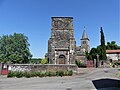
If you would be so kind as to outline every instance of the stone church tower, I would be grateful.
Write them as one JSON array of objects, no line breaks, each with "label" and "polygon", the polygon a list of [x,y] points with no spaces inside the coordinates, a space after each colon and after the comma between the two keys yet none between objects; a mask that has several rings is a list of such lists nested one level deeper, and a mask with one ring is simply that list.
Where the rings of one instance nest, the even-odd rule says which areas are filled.
[{"label": "stone church tower", "polygon": [[86,31],[84,30],[81,41],[81,48],[83,51],[84,52],[88,52],[89,53],[90,52],[90,48],[89,41]]},{"label": "stone church tower", "polygon": [[76,42],[74,37],[73,24],[73,18],[71,17],[52,17],[52,23],[51,36],[49,40],[48,41],[48,57],[49,63],[56,64],[71,64],[75,63],[75,56],[76,46]]},{"label": "stone church tower", "polygon": [[90,50],[89,39],[85,30],[83,32],[82,39],[80,39],[81,41],[81,46],[77,46],[76,48],[76,52],[75,59],[78,60],[79,60],[83,63],[85,63],[87,59],[86,58],[86,52],[88,52],[89,54]]}]

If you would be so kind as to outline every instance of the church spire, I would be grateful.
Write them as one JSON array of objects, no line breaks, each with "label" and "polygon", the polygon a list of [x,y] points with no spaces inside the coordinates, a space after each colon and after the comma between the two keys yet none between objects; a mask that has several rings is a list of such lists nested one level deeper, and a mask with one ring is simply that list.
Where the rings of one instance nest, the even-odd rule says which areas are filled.
[{"label": "church spire", "polygon": [[83,32],[82,39],[80,40],[85,40],[85,39],[89,40],[87,34],[85,30],[85,25],[84,27],[84,31]]},{"label": "church spire", "polygon": [[85,50],[84,51],[89,53],[90,52],[90,48],[89,41],[87,34],[85,30],[85,26],[84,29],[81,41],[81,49]]}]

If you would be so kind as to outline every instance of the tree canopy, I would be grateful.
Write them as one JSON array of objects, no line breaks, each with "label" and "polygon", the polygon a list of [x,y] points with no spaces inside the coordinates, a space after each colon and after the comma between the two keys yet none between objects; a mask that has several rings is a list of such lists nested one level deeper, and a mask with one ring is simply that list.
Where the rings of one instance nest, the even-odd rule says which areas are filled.
[{"label": "tree canopy", "polygon": [[30,44],[28,42],[28,37],[24,36],[24,34],[19,34],[15,33],[12,35],[4,35],[0,37],[0,61],[3,62],[19,63],[28,63],[30,58],[32,57],[31,52],[30,54],[29,48]]},{"label": "tree canopy", "polygon": [[115,41],[110,41],[112,42],[107,42],[106,49],[109,50],[113,50],[120,49],[120,46],[117,45]]}]

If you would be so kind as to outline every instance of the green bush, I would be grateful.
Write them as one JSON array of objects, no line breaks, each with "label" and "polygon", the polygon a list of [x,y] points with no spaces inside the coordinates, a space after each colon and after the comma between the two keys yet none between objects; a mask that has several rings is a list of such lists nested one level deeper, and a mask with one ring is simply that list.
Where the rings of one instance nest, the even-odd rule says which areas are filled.
[{"label": "green bush", "polygon": [[44,59],[41,60],[41,64],[47,64],[48,62],[48,60],[44,58]]},{"label": "green bush", "polygon": [[78,67],[82,68],[86,68],[87,66],[83,63],[82,63],[78,60],[75,61],[75,62]]},{"label": "green bush", "polygon": [[19,78],[24,77],[28,78],[33,77],[43,77],[50,76],[48,77],[53,76],[62,76],[60,77],[65,76],[69,76],[73,75],[73,71],[72,70],[68,70],[64,71],[60,70],[55,72],[47,71],[43,72],[37,71],[28,71],[24,72],[18,71],[10,71],[8,72],[8,76],[6,77],[15,77]]},{"label": "green bush", "polygon": [[56,71],[56,76],[59,76],[59,71]]},{"label": "green bush", "polygon": [[19,78],[23,77],[23,72],[19,71],[16,72],[16,77]]},{"label": "green bush", "polygon": [[51,72],[50,75],[52,76],[56,76],[56,72]]},{"label": "green bush", "polygon": [[23,76],[23,72],[18,71],[14,71],[13,73],[13,71],[9,71],[7,77],[14,77],[21,78]]},{"label": "green bush", "polygon": [[49,72],[47,71],[45,72],[44,73],[45,77],[48,76]]},{"label": "green bush", "polygon": [[7,77],[10,78],[8,77],[13,77],[13,72],[11,71],[9,71]]},{"label": "green bush", "polygon": [[73,71],[72,70],[68,70],[68,76],[72,76],[73,75]]},{"label": "green bush", "polygon": [[41,72],[39,76],[40,77],[45,77],[45,72]]},{"label": "green bush", "polygon": [[56,70],[56,75],[59,76],[61,76],[61,78],[64,74],[65,73],[61,70],[57,71]]},{"label": "green bush", "polygon": [[24,72],[24,77],[29,78],[31,77],[31,72]]},{"label": "green bush", "polygon": [[80,67],[81,63],[79,60],[76,60],[75,62],[78,67]]},{"label": "green bush", "polygon": [[37,73],[38,72],[35,71],[31,72],[31,77],[37,77]]},{"label": "green bush", "polygon": [[40,71],[32,71],[31,73],[31,77],[39,77],[41,73]]},{"label": "green bush", "polygon": [[12,77],[16,77],[16,75],[18,71],[13,71],[10,73],[14,76]]},{"label": "green bush", "polygon": [[64,76],[68,76],[68,70],[65,70],[64,72]]},{"label": "green bush", "polygon": [[37,77],[38,75],[38,77],[43,73],[39,71],[35,73]]},{"label": "green bush", "polygon": [[118,75],[116,76],[120,78],[120,72],[119,72],[115,75]]}]

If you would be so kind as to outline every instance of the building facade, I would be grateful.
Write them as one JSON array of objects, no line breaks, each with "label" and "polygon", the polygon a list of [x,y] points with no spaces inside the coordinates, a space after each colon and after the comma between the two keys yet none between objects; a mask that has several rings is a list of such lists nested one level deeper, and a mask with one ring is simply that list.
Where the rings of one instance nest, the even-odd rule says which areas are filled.
[{"label": "building facade", "polygon": [[119,61],[120,61],[120,50],[106,50],[106,55],[108,60]]},{"label": "building facade", "polygon": [[90,48],[89,45],[89,40],[85,31],[84,31],[81,41],[81,46],[77,47],[76,46],[76,42],[74,36],[73,21],[73,17],[52,17],[52,23],[51,36],[49,40],[48,41],[48,51],[47,55],[49,62],[49,63],[54,64],[74,64],[77,56],[78,58],[79,56],[83,57],[84,60],[85,58],[85,53],[87,50],[88,52]]},{"label": "building facade", "polygon": [[80,40],[81,40],[81,45],[76,47],[76,53],[75,57],[77,57],[74,59],[79,60],[83,63],[86,63],[86,57],[85,53],[88,52],[89,54],[90,50],[89,39],[85,30],[86,29],[84,29],[82,37]]}]

